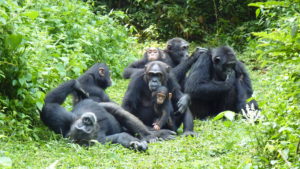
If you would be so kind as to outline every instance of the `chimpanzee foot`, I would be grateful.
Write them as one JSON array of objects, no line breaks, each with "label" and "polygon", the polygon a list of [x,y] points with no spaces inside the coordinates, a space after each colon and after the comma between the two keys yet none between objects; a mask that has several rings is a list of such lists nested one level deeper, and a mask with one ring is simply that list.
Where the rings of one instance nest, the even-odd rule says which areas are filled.
[{"label": "chimpanzee foot", "polygon": [[186,137],[189,136],[193,137],[197,137],[198,135],[199,134],[193,131],[184,131],[184,133],[182,135]]},{"label": "chimpanzee foot", "polygon": [[147,142],[145,141],[131,141],[130,144],[130,148],[137,151],[146,151],[148,148]]}]

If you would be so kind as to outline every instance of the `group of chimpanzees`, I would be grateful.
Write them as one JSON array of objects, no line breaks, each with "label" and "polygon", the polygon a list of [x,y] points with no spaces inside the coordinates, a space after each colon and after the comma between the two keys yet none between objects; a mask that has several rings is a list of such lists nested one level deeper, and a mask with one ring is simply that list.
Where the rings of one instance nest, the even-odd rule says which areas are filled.
[{"label": "group of chimpanzees", "polygon": [[[194,135],[193,126],[193,116],[202,119],[219,113],[226,110],[238,112],[246,106],[246,100],[251,97],[253,92],[250,78],[243,64],[237,58],[232,48],[225,46],[211,49],[197,48],[189,58],[188,55],[189,43],[180,38],[173,38],[167,42],[167,48],[163,50],[152,47],[147,49],[142,59],[133,63],[124,70],[123,77],[131,80],[123,100],[122,107],[112,102],[104,91],[111,83],[109,68],[104,64],[98,62],[77,79],[65,82],[47,94],[41,114],[42,121],[53,131],[71,139],[72,141],[82,145],[90,145],[94,139],[101,143],[109,142],[118,143],[126,147],[141,151],[147,150],[147,142],[174,139],[177,130],[183,123],[183,135]],[[62,105],[68,95],[73,95],[73,110],[69,113]],[[257,103],[253,102],[257,108]]]}]

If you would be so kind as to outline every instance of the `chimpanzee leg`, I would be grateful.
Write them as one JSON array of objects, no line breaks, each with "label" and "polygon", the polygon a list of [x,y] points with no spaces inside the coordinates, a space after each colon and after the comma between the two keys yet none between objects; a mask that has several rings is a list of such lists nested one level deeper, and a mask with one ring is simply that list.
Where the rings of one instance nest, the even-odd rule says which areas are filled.
[{"label": "chimpanzee leg", "polygon": [[193,117],[191,112],[189,108],[188,108],[184,114],[179,114],[175,115],[175,121],[176,131],[179,128],[182,123],[183,123],[183,131],[185,132],[182,134],[187,136],[189,135],[193,135],[197,134],[193,131],[194,126],[193,121]]},{"label": "chimpanzee leg", "polygon": [[49,93],[47,95],[45,99],[45,104],[42,109],[40,116],[42,121],[51,129],[56,133],[62,134],[65,137],[69,130],[72,123],[76,117],[73,113],[69,112],[62,107],[61,105],[65,100],[68,95],[75,90],[76,85],[76,81],[75,80],[71,80],[61,85],[53,90]]},{"label": "chimpanzee leg", "polygon": [[105,142],[108,142],[120,144],[124,146],[125,147],[135,149],[133,150],[143,151],[147,150],[148,146],[146,141],[142,141],[134,137],[127,133],[123,132],[124,133],[120,133],[108,136],[105,137]]}]

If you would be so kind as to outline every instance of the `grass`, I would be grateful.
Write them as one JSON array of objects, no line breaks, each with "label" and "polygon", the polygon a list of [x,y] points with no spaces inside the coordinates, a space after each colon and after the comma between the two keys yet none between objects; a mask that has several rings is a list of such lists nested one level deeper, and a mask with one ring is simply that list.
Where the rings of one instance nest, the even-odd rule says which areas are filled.
[{"label": "grass", "polygon": [[[266,134],[265,132],[274,132],[279,129],[270,130],[266,127],[272,127],[271,123],[260,124],[252,126],[248,124],[238,115],[235,121],[222,120],[204,120],[206,121],[195,120],[195,131],[199,134],[198,137],[181,137],[182,129],[179,130],[179,135],[175,140],[153,143],[149,144],[146,152],[136,152],[115,144],[97,144],[91,147],[82,147],[72,143],[58,135],[55,134],[46,127],[36,127],[34,131],[38,137],[28,141],[19,140],[13,137],[4,137],[0,135],[0,168],[3,168],[3,157],[7,157],[11,160],[12,164],[11,168],[44,168],[48,167],[57,168],[156,168],[209,168],[213,169],[218,168],[268,168],[272,167],[272,163],[276,164],[277,168],[291,168],[287,160],[295,161],[291,164],[296,167],[298,164],[296,156],[277,161],[282,158],[278,153],[280,149],[275,146],[274,142],[270,142],[272,133]],[[250,62],[245,61],[251,65],[247,66],[251,76],[255,93],[254,96],[258,101],[269,119],[274,119],[278,110],[285,109],[290,106],[282,99],[285,92],[280,84],[284,81],[284,76],[279,73],[282,69],[281,67],[265,70],[251,71],[251,67],[255,67]],[[129,80],[114,79],[113,86],[106,90],[111,99],[120,104],[128,85]],[[298,142],[294,141],[289,144],[293,154]],[[277,107],[279,103],[284,105],[279,109]]]},{"label": "grass", "polygon": [[[199,133],[199,137],[183,137],[179,135],[175,140],[160,142],[149,144],[149,148],[146,153],[135,152],[119,145],[111,144],[102,145],[98,144],[89,148],[76,145],[71,143],[50,131],[44,127],[43,136],[37,141],[22,141],[8,138],[8,137],[1,138],[0,143],[1,150],[0,156],[9,157],[12,161],[12,168],[44,168],[48,167],[61,168],[243,168],[249,166],[252,162],[255,155],[257,146],[254,133],[257,127],[248,125],[239,118],[233,122],[224,120],[214,121],[210,120],[204,121],[195,120],[195,131]],[[120,104],[128,84],[129,80],[115,80],[114,84],[107,92],[114,101]]]}]

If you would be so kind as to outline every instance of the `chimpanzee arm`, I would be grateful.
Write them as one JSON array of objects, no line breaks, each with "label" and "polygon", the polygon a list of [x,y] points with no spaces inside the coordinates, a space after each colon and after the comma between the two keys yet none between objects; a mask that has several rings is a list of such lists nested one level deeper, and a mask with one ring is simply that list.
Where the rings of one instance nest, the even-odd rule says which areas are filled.
[{"label": "chimpanzee arm", "polygon": [[208,100],[218,97],[232,88],[235,82],[236,77],[235,76],[235,72],[233,71],[228,77],[225,81],[219,81],[213,80],[212,75],[212,64],[209,53],[204,53],[199,56],[199,57],[186,81],[185,86],[185,93],[187,93],[193,98],[199,98],[203,99]]},{"label": "chimpanzee arm", "polygon": [[250,98],[252,96],[253,92],[251,80],[247,71],[243,63],[239,61],[238,61],[236,65],[237,76],[238,75],[240,74],[241,75],[237,77],[241,82],[243,86],[246,90],[247,94],[247,98]]},{"label": "chimpanzee arm", "polygon": [[107,103],[98,103],[103,107],[110,113],[120,122],[122,126],[126,127],[131,133],[138,134],[143,137],[151,134],[148,130],[148,129],[137,117],[123,109],[122,107],[114,103],[110,103],[106,102]]},{"label": "chimpanzee arm", "polygon": [[45,99],[45,104],[42,109],[40,116],[41,116],[41,119],[44,123],[46,125],[56,133],[62,134],[65,137],[69,130],[72,123],[75,119],[76,117],[73,113],[69,112],[64,108],[61,105],[65,100],[68,95],[74,91],[81,91],[76,80],[71,80],[65,83],[64,83],[50,92],[51,93],[48,93]]},{"label": "chimpanzee arm", "polygon": [[142,93],[144,88],[148,86],[147,85],[144,81],[143,78],[143,72],[139,72],[139,74],[135,74],[135,75],[131,80],[127,90],[123,99],[122,107],[129,112],[135,114],[139,112],[135,111],[138,109],[138,105],[141,104],[141,93]]},{"label": "chimpanzee arm", "polygon": [[195,63],[198,58],[202,53],[207,52],[207,49],[205,48],[200,48],[198,47],[193,53],[190,57],[186,58],[182,61],[181,60],[180,64],[173,68],[172,71],[175,75],[176,79],[179,80],[184,79],[186,74],[190,69],[193,64]]},{"label": "chimpanzee arm", "polygon": [[121,107],[114,103],[98,103],[102,106],[110,113],[119,121],[121,125],[128,129],[129,131],[130,132],[134,134],[138,134],[142,139],[147,141],[148,142],[156,141],[158,137],[164,140],[173,139],[176,133],[173,132],[169,130],[153,131],[149,131],[147,127],[136,117],[130,113],[126,111]]},{"label": "chimpanzee arm", "polygon": [[147,142],[139,140],[139,139],[134,137],[127,133],[123,132],[124,133],[119,133],[107,136],[106,137],[104,133],[99,133],[99,135],[97,141],[103,144],[110,142],[114,144],[120,144],[125,147],[128,148],[133,149],[139,151],[144,151],[148,149],[148,147]]},{"label": "chimpanzee arm", "polygon": [[139,60],[133,63],[126,68],[124,70],[123,74],[123,78],[128,79],[136,72],[140,70],[144,70],[143,69],[145,66],[147,62],[147,60],[146,59],[143,59]]}]

